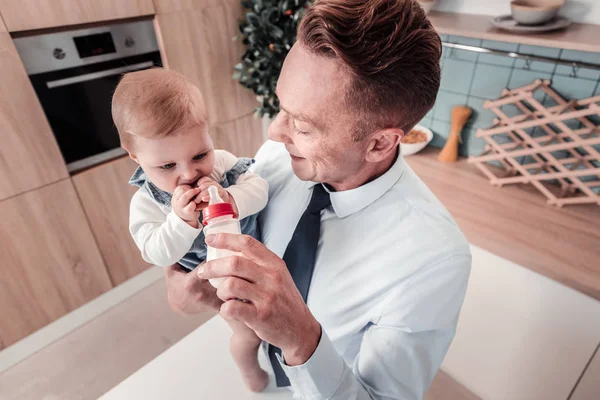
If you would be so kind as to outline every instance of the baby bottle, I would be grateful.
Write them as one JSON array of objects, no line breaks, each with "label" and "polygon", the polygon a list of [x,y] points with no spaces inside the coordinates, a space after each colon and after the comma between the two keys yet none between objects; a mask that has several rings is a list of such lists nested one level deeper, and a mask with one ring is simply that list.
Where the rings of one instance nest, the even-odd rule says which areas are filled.
[{"label": "baby bottle", "polygon": [[[210,197],[209,204],[203,211],[203,216],[204,232],[205,236],[210,234],[225,233],[241,234],[240,224],[231,204],[223,201],[218,194],[218,189],[214,186],[210,186],[208,189]],[[240,254],[224,249],[218,249],[207,246],[207,261],[209,261],[220,258]],[[225,278],[216,278],[208,280],[216,289]]]}]

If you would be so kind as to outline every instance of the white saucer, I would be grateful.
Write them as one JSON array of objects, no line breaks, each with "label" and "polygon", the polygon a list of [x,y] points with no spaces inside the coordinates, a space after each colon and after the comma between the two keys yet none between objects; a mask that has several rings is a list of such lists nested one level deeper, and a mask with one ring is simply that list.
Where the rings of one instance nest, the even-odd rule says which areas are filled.
[{"label": "white saucer", "polygon": [[544,32],[566,28],[572,23],[569,19],[559,16],[543,24],[537,25],[523,25],[516,22],[511,15],[503,15],[491,19],[491,23],[497,28],[512,32],[527,33]]}]

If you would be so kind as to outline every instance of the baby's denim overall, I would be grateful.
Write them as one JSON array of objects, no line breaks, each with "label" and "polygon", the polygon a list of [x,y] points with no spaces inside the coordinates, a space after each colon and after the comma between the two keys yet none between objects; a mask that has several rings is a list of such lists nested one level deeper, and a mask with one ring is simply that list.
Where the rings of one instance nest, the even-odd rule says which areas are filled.
[{"label": "baby's denim overall", "polygon": [[[155,202],[171,207],[171,203],[172,195],[156,187],[146,176],[141,167],[138,167],[128,182],[132,185],[144,188]],[[202,231],[195,240],[192,246],[188,252],[178,263],[185,268],[191,271],[206,259],[207,253],[204,234]],[[219,184],[224,188],[234,185],[241,174],[245,173],[254,162],[254,160],[247,158],[239,158],[236,164],[228,171],[224,175]],[[241,229],[242,233],[258,238],[257,213],[240,221]]]}]

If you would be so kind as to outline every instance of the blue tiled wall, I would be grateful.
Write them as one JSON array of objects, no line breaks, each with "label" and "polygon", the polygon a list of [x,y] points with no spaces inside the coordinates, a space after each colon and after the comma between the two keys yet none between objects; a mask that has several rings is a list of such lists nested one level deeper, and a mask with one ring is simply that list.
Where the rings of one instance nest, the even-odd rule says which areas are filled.
[{"label": "blue tiled wall", "polygon": [[[475,137],[475,131],[479,128],[488,128],[495,116],[491,111],[483,109],[483,102],[487,99],[497,99],[503,87],[513,89],[532,83],[537,78],[552,80],[552,87],[568,100],[588,97],[594,95],[600,95],[600,71],[580,68],[577,72],[577,77],[570,77],[571,67],[536,61],[531,62],[528,70],[524,60],[517,60],[508,57],[476,53],[463,50],[443,48],[442,62],[442,83],[435,106],[420,123],[435,132],[432,145],[440,147],[444,145],[450,129],[451,110],[453,106],[463,104],[473,108],[474,113],[462,134],[463,142],[460,148],[461,155],[477,155],[483,151],[484,140]],[[443,35],[441,41],[543,56],[547,57],[600,64],[600,54],[531,46]],[[555,105],[541,93],[539,100],[546,105]],[[515,109],[503,109],[509,116],[518,113]]]}]

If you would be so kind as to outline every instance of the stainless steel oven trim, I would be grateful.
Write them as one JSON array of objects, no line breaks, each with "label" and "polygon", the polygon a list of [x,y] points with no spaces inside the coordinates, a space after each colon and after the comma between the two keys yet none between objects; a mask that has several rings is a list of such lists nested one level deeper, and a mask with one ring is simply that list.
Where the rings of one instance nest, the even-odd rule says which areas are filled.
[{"label": "stainless steel oven trim", "polygon": [[47,82],[47,87],[50,89],[69,85],[88,81],[132,71],[151,68],[155,64],[151,61],[115,68],[100,71],[57,80]]},{"label": "stainless steel oven trim", "polygon": [[81,160],[76,161],[67,165],[67,169],[70,174],[71,175],[102,163],[122,156],[127,154],[127,151],[121,148],[115,148],[102,153],[97,154],[86,158]]},{"label": "stainless steel oven trim", "polygon": [[[13,41],[21,59],[29,75],[88,65],[127,57],[159,51],[153,24],[151,20],[130,22],[97,27],[15,38]],[[109,32],[113,35],[116,52],[103,55],[89,57],[81,59],[77,51],[73,37],[90,35]],[[54,56],[54,51],[57,47],[62,50],[64,58],[58,59]],[[134,39],[134,45],[130,40]]]}]

